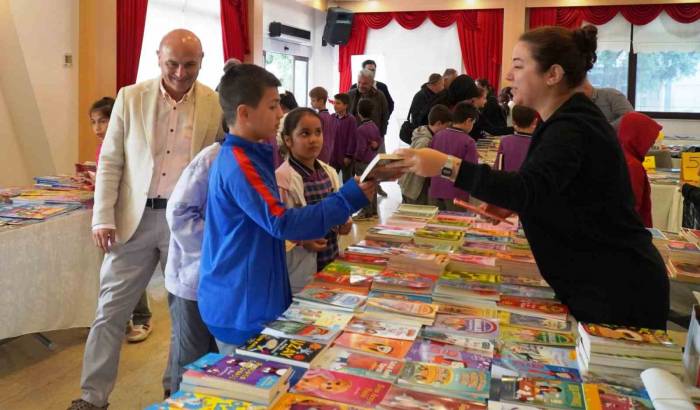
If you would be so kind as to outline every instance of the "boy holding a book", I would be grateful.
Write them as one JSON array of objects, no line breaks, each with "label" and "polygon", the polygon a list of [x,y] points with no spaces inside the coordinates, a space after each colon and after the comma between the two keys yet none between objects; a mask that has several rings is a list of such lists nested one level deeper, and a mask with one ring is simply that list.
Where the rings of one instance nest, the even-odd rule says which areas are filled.
[{"label": "boy holding a book", "polygon": [[[353,157],[355,161],[354,168],[356,175],[362,175],[369,164],[377,154],[379,148],[382,143],[382,137],[379,127],[370,119],[375,108],[373,101],[368,99],[361,99],[357,105],[357,111],[360,122],[356,132],[356,145]],[[377,216],[377,200],[376,196],[370,200],[370,203],[355,217],[358,219],[367,219]]]},{"label": "boy holding a book", "polygon": [[[413,131],[411,142],[411,148],[422,148],[429,147],[434,135],[448,127],[452,121],[452,114],[446,105],[438,104],[431,108],[428,117],[429,125],[420,126]],[[428,192],[430,184],[426,178],[417,175],[413,173],[405,173],[399,180],[399,184],[402,192],[403,202],[409,204],[428,205]]]},{"label": "boy holding a book", "polygon": [[[437,133],[430,143],[429,147],[471,163],[477,164],[476,142],[469,134],[478,118],[478,109],[466,102],[461,102],[455,106],[452,119],[452,126]],[[450,180],[439,177],[432,177],[429,190],[429,196],[436,206],[442,210],[461,211],[459,207],[453,204],[455,197],[464,201],[469,201],[469,194],[463,190],[456,188]]]},{"label": "boy holding a book", "polygon": [[333,102],[335,112],[332,117],[335,123],[335,130],[334,153],[330,163],[337,171],[342,173],[343,183],[353,176],[353,157],[356,145],[356,138],[357,122],[354,116],[348,112],[350,101],[349,95],[345,93],[335,94]]},{"label": "boy holding a book", "polygon": [[323,237],[332,227],[345,223],[353,212],[365,206],[369,198],[376,194],[376,183],[371,182],[360,184],[350,181],[341,188],[318,203],[302,208],[286,209],[279,197],[272,161],[272,148],[264,142],[276,133],[282,113],[279,104],[279,80],[263,68],[244,63],[228,70],[220,80],[220,101],[226,122],[230,130],[218,155],[211,167],[198,291],[199,309],[203,320],[215,338],[221,353],[232,354],[237,346],[262,330],[264,324],[278,318],[291,302],[290,284],[286,267],[284,239],[307,240]]}]

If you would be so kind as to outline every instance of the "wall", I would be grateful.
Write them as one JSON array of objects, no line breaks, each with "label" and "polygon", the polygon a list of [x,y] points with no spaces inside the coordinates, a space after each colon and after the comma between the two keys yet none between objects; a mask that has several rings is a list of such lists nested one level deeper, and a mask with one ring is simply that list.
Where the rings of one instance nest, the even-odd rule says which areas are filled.
[{"label": "wall", "polygon": [[[78,38],[78,0],[58,0],[50,2],[39,0],[0,0],[0,45],[5,63],[0,81],[0,93],[4,102],[0,108],[0,117],[7,120],[0,122],[1,145],[10,148],[0,156],[3,161],[3,167],[14,171],[0,173],[0,185],[28,184],[34,175],[71,172],[78,157],[77,125],[74,120],[77,114],[78,68],[77,64]],[[73,53],[74,63],[72,67],[63,67],[63,53]]]}]

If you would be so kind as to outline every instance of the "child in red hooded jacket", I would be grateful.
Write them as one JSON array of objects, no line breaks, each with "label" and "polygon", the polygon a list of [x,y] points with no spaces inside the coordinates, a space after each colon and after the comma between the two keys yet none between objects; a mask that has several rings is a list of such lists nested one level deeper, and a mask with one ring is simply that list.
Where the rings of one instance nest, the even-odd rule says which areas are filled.
[{"label": "child in red hooded jacket", "polygon": [[618,135],[625,156],[635,200],[635,209],[640,216],[644,225],[652,228],[651,199],[650,184],[645,170],[642,164],[647,153],[657,139],[662,126],[646,115],[636,112],[629,112],[623,116],[619,124]]}]

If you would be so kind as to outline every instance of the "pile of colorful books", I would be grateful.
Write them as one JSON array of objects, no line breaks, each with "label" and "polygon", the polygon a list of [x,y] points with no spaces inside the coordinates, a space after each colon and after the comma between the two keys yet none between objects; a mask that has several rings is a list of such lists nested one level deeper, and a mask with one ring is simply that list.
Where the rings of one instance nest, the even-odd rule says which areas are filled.
[{"label": "pile of colorful books", "polygon": [[[619,378],[616,372],[606,372],[603,366],[632,369],[659,363],[678,375],[681,350],[666,344],[663,331],[629,330],[653,335],[658,343],[609,341],[597,336],[605,325],[577,324],[539,273],[527,243],[517,223],[493,225],[469,214],[438,212],[434,207],[402,206],[389,224],[369,229],[367,238],[347,248],[343,255],[312,277],[283,315],[241,346],[233,357],[214,356],[216,361],[204,358],[187,372],[192,372],[178,394],[153,409],[182,408],[213,409],[217,400],[232,400],[239,409],[266,405],[273,409],[312,408],[343,409],[502,409],[524,408],[588,409],[607,408],[636,409],[653,408],[638,375]],[[227,360],[238,365],[247,363],[248,372],[236,371],[220,363]],[[241,394],[241,383],[251,385],[249,394]],[[252,374],[261,374],[272,375],[262,383]],[[217,384],[205,384],[214,377],[227,379]],[[215,388],[219,398],[206,398]],[[624,350],[608,350],[621,342]],[[580,329],[588,332],[579,339],[576,331]],[[197,403],[185,408],[184,399]],[[608,360],[615,359],[617,364],[610,366]]]}]

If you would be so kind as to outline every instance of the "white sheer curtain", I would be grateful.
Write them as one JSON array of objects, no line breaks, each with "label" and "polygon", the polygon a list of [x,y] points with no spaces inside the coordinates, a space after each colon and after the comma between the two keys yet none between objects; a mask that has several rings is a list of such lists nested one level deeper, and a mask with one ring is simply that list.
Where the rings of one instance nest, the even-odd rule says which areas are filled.
[{"label": "white sheer curtain", "polygon": [[413,30],[405,30],[395,20],[381,30],[369,30],[365,51],[365,55],[352,57],[353,84],[362,61],[367,58],[375,59],[377,63],[377,80],[385,82],[395,102],[395,108],[390,120],[385,142],[387,152],[391,152],[402,144],[398,135],[401,123],[406,119],[413,96],[427,80],[431,73],[443,73],[446,68],[454,68],[459,72],[463,72],[461,54],[456,25],[440,29],[427,19],[421,26]]},{"label": "white sheer curtain", "polygon": [[643,53],[668,51],[685,52],[700,52],[700,23],[684,24],[673,20],[664,10],[660,16],[648,24],[643,26],[634,26],[634,52]]},{"label": "white sheer curtain", "polygon": [[[621,14],[617,14],[612,20],[605,24],[596,26],[598,30],[598,51],[629,51],[630,39],[631,25]],[[584,21],[582,25],[585,26],[585,25],[592,24]]]},{"label": "white sheer curtain", "polygon": [[212,88],[216,87],[223,73],[223,51],[219,0],[149,0],[148,5],[143,42],[137,77],[137,81],[141,81],[159,76],[161,71],[158,66],[156,53],[161,39],[167,32],[177,28],[184,28],[192,31],[200,38],[204,52],[204,57],[198,79],[201,82]]}]

